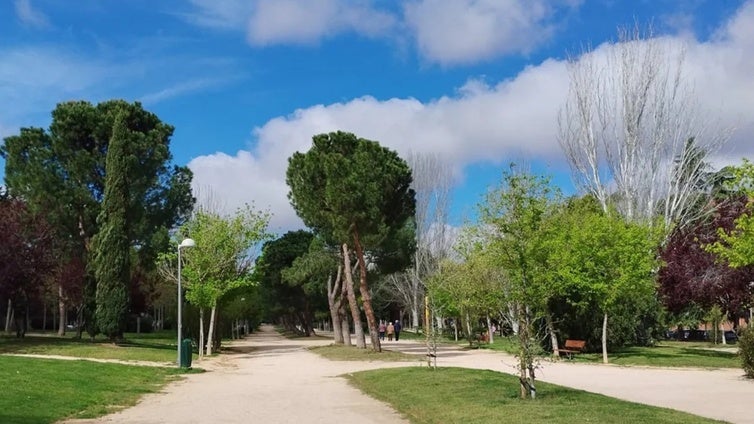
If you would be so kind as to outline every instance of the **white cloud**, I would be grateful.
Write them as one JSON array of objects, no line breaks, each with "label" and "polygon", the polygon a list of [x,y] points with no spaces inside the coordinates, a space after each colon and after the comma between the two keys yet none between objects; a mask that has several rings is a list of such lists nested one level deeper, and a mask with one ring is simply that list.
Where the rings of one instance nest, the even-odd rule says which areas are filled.
[{"label": "white cloud", "polygon": [[341,32],[352,32],[368,36],[375,36],[383,34],[394,25],[395,20],[392,15],[373,8],[370,1],[355,0],[258,0],[249,21],[247,38],[252,45],[262,45],[288,43],[295,44],[309,44]]},{"label": "white cloud", "polygon": [[194,12],[183,15],[188,21],[197,25],[214,28],[245,31],[248,42],[255,47],[277,44],[315,44],[324,39],[348,32],[376,38],[382,38],[389,41],[411,39],[415,41],[417,50],[428,61],[447,65],[472,63],[502,55],[528,53],[550,38],[562,17],[562,12],[574,9],[581,4],[580,0],[403,0],[392,10],[377,8],[378,0],[191,0]]},{"label": "white cloud", "polygon": [[31,4],[31,0],[15,0],[14,5],[18,19],[25,25],[36,28],[48,28],[50,25],[48,18],[41,12],[35,9]]},{"label": "white cloud", "polygon": [[[196,186],[209,185],[231,208],[253,200],[260,208],[269,206],[276,215],[272,223],[275,228],[290,229],[300,225],[286,198],[285,172],[288,157],[295,151],[307,151],[312,135],[335,130],[351,131],[362,137],[377,140],[403,154],[410,150],[437,152],[450,160],[457,169],[482,161],[502,162],[512,157],[527,157],[545,160],[555,165],[564,166],[564,161],[556,136],[558,111],[567,93],[568,81],[565,64],[556,60],[548,60],[540,64],[526,68],[514,78],[491,84],[472,79],[455,93],[424,103],[412,98],[380,100],[367,96],[340,103],[313,106],[297,110],[289,116],[275,118],[254,129],[255,145],[251,151],[242,151],[233,156],[220,153],[196,158],[189,165],[194,172]],[[737,123],[739,128],[750,130],[738,132],[724,155],[735,158],[754,155],[754,146],[746,136],[754,127],[754,78],[754,58],[749,54],[754,38],[748,35],[754,25],[754,1],[748,3],[719,33],[717,39],[702,43],[692,40],[688,42],[688,73],[693,79],[700,102],[724,124]]]},{"label": "white cloud", "polygon": [[426,59],[443,64],[471,63],[504,55],[518,53],[528,53],[550,38],[555,28],[553,16],[564,6],[574,7],[580,3],[554,0],[463,0],[457,1],[435,0],[415,0],[405,4],[405,19],[416,40],[418,49]]}]

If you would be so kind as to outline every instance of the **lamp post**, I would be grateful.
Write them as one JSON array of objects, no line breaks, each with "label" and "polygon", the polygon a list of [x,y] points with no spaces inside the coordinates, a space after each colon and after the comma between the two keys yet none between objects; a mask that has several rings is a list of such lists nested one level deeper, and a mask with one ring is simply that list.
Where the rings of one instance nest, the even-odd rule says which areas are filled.
[{"label": "lamp post", "polygon": [[181,259],[181,248],[195,247],[195,241],[190,238],[185,238],[178,246],[178,259],[177,300],[178,304],[177,315],[177,364],[180,368],[181,362],[181,350],[182,328],[182,298],[181,275],[182,262]]}]

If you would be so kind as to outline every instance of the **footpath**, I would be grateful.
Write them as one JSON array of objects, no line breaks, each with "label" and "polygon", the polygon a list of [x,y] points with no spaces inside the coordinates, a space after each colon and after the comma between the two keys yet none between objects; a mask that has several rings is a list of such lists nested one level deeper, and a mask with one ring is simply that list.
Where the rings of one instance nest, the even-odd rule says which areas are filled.
[{"label": "footpath", "polygon": [[[666,368],[571,363],[567,361],[545,361],[537,371],[538,380],[644,404],[674,409],[710,418],[736,423],[754,424],[754,381],[744,378],[741,369]],[[437,365],[478,369],[486,369],[513,374],[517,374],[514,357],[505,353],[463,349],[453,346],[445,345],[438,350]],[[384,342],[383,348],[409,353],[425,355],[426,348],[423,344],[411,341]]]},{"label": "footpath", "polygon": [[[135,406],[114,414],[94,420],[72,420],[65,424],[105,423],[151,424],[234,423],[332,423],[334,419],[346,423],[394,424],[408,422],[391,408],[351,387],[340,375],[363,370],[392,367],[418,366],[419,362],[356,362],[330,361],[308,351],[306,347],[331,344],[327,339],[285,339],[268,326],[261,331],[231,345],[228,353],[193,365],[210,370],[201,374],[188,374],[184,380],[169,384],[161,393],[147,395]],[[740,370],[732,369],[713,370],[680,368],[626,367],[562,362],[544,362],[538,373],[540,380],[626,400],[684,411],[706,417],[737,423],[754,423],[754,382],[744,379]],[[466,350],[449,344],[439,348],[437,365],[491,370],[515,374],[515,357],[497,352]],[[413,341],[383,342],[384,348],[425,357],[425,346]]]},{"label": "footpath", "polygon": [[69,420],[64,424],[200,424],[215,423],[232,424],[263,423],[267,424],[288,423],[302,424],[315,423],[331,424],[335,421],[346,423],[395,424],[408,422],[388,406],[366,395],[349,385],[340,374],[389,366],[410,366],[406,363],[364,362],[337,362],[328,360],[308,351],[305,347],[332,343],[325,339],[305,340],[291,340],[283,338],[271,327],[263,327],[261,331],[231,345],[230,353],[192,364],[209,371],[201,374],[188,374],[184,379],[167,385],[162,392],[146,395],[137,405],[114,414],[91,420]]}]

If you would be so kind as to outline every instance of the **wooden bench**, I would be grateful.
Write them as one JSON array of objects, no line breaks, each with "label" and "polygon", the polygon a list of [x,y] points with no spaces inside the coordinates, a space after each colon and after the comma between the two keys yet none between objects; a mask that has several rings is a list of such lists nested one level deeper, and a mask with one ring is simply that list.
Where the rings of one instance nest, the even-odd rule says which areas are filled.
[{"label": "wooden bench", "polygon": [[563,348],[559,348],[559,354],[561,357],[564,353],[570,359],[572,359],[573,355],[580,353],[584,350],[586,343],[584,340],[577,340],[567,339]]}]

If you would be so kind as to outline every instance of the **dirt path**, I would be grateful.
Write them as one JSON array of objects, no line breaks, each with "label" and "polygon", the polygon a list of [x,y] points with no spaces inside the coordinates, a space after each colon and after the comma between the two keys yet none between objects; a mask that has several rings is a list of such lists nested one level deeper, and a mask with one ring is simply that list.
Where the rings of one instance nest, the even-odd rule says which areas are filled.
[{"label": "dirt path", "polygon": [[[715,369],[632,367],[562,362],[544,362],[538,373],[539,378],[543,381],[640,403],[679,410],[706,417],[737,423],[754,423],[754,381],[745,379],[740,369]],[[515,357],[497,352],[465,350],[445,345],[438,354],[438,366],[454,366],[479,369],[487,369],[515,374]],[[425,348],[420,342],[384,342],[383,348],[424,356]]]},{"label": "dirt path", "polygon": [[[371,362],[342,362],[326,360],[306,350],[307,346],[329,344],[329,339],[284,339],[271,328],[267,327],[229,348],[231,353],[195,365],[212,371],[207,373],[188,375],[185,380],[168,385],[162,393],[147,396],[136,406],[101,419],[69,421],[69,423],[187,424],[196,423],[332,423],[333,417],[344,423],[407,423],[388,406],[363,394],[338,376],[348,372],[387,367],[417,366],[413,363]],[[608,366],[560,362],[543,364],[538,376],[544,381],[645,404],[675,409],[707,417],[735,423],[754,423],[754,382],[744,379],[739,370],[678,369]],[[438,356],[438,366],[455,366],[515,373],[513,356],[496,352],[463,350],[455,346],[442,346]],[[420,342],[384,342],[384,348],[424,356],[425,348]]]},{"label": "dirt path", "polygon": [[347,384],[346,380],[338,376],[345,373],[388,366],[406,366],[399,363],[369,362],[335,362],[324,359],[304,348],[310,345],[331,343],[324,340],[287,340],[268,327],[241,342],[235,343],[231,349],[232,353],[195,365],[213,370],[205,373],[188,375],[186,379],[169,385],[160,393],[145,396],[141,402],[132,408],[96,420],[71,420],[67,424],[98,423],[158,424],[257,423],[323,423],[332,424],[334,420],[344,423],[372,423],[381,424],[408,423],[387,405],[373,399]]}]

